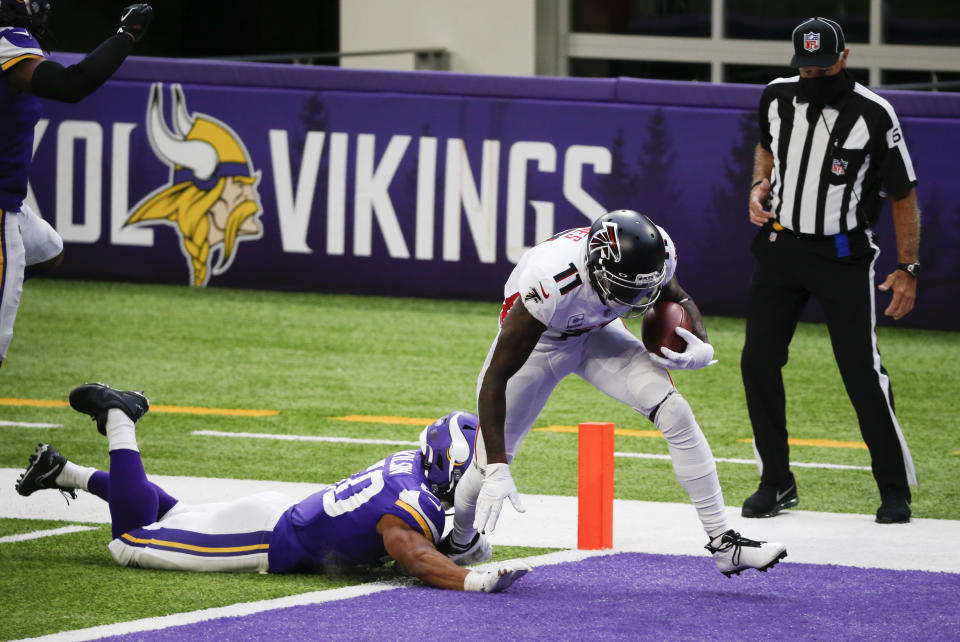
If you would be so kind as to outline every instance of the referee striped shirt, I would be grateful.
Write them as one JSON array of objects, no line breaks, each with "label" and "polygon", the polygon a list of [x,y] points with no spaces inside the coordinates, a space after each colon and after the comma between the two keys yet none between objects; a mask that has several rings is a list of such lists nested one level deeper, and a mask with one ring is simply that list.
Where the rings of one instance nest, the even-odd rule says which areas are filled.
[{"label": "referee striped shirt", "polygon": [[873,226],[882,204],[881,187],[894,196],[904,195],[917,183],[914,170],[895,111],[887,101],[859,83],[855,83],[853,92],[844,96],[835,107],[797,101],[798,76],[776,79],[766,86],[760,103],[759,118],[762,146],[773,155],[774,163],[771,179],[771,208],[780,224],[801,235],[824,237]]}]

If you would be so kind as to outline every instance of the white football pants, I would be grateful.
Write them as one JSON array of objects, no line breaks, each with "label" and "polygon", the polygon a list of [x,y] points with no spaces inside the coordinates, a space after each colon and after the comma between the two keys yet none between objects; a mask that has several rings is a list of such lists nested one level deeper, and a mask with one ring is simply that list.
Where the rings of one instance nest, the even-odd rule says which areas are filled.
[{"label": "white football pants", "polygon": [[4,359],[13,335],[13,328],[22,292],[25,267],[49,260],[57,256],[63,249],[62,239],[53,228],[26,205],[22,205],[20,211],[10,211],[0,210],[0,362]]},{"label": "white football pants", "polygon": [[[607,395],[629,406],[646,417],[655,411],[654,423],[667,440],[676,477],[691,498],[706,533],[711,538],[727,529],[723,499],[712,452],[687,402],[675,388],[666,370],[651,361],[640,340],[629,331],[622,321],[618,320],[600,329],[564,340],[541,340],[525,363],[507,383],[504,434],[508,462],[513,460],[521,444],[555,388],[566,375],[576,374]],[[472,540],[476,500],[482,485],[486,456],[482,435],[478,433],[475,459],[458,484],[455,495],[454,537],[458,543]],[[478,378],[478,392],[497,342],[496,338]]]},{"label": "white football pants", "polygon": [[191,571],[268,572],[269,536],[283,513],[297,501],[281,493],[267,491],[228,502],[190,505],[180,501],[157,522],[128,532],[111,541],[108,547],[116,562],[122,566],[156,569]]}]

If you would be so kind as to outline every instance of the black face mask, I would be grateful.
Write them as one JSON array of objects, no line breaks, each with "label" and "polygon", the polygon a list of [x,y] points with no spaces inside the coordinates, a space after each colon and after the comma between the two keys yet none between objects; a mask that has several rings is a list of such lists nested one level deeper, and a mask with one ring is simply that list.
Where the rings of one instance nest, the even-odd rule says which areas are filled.
[{"label": "black face mask", "polygon": [[845,69],[841,69],[838,73],[831,76],[822,76],[811,78],[800,77],[797,98],[798,102],[808,102],[822,105],[835,104],[838,100],[852,89],[855,81],[851,74]]}]

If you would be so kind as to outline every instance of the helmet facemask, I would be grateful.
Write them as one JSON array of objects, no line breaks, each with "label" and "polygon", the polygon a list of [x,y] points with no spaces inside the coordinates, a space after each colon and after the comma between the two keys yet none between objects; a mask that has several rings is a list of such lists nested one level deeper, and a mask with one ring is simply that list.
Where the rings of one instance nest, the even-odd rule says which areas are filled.
[{"label": "helmet facemask", "polygon": [[604,265],[604,261],[600,260],[592,270],[593,279],[597,288],[607,303],[620,308],[627,309],[618,315],[623,318],[634,318],[643,315],[657,300],[662,290],[662,286],[665,275],[665,268],[653,273],[636,275],[633,280],[622,274],[618,275],[608,270]]}]

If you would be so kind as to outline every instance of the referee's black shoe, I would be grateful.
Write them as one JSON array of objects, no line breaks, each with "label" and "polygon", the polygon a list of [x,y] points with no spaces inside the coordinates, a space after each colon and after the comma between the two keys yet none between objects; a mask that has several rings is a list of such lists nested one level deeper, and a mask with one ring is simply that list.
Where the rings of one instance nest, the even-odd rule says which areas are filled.
[{"label": "referee's black shoe", "polygon": [[911,514],[910,500],[901,494],[888,494],[883,496],[881,505],[877,511],[875,521],[880,524],[909,523]]},{"label": "referee's black shoe", "polygon": [[780,484],[766,484],[761,482],[756,492],[744,501],[741,514],[745,518],[765,518],[775,516],[782,510],[796,506],[799,502],[795,480],[791,472],[789,479]]}]

